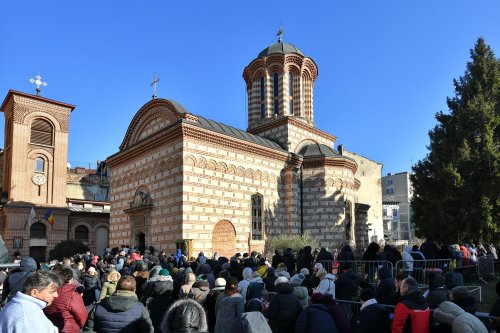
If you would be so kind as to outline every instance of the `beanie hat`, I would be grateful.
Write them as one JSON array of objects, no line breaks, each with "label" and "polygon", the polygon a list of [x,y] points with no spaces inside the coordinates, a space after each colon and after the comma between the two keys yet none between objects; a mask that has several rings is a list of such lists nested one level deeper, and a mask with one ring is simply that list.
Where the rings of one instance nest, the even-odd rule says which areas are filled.
[{"label": "beanie hat", "polygon": [[215,285],[215,287],[225,287],[226,283],[226,280],[223,278],[217,278],[214,283]]},{"label": "beanie hat", "polygon": [[278,271],[287,271],[287,268],[285,264],[284,263],[280,263],[280,265],[279,263],[276,269]]},{"label": "beanie hat", "polygon": [[207,276],[203,274],[199,275],[198,274],[196,281],[207,281]]},{"label": "beanie hat", "polygon": [[170,272],[166,269],[162,269],[159,271],[159,275],[165,276],[169,276],[170,274]]},{"label": "beanie hat", "polygon": [[89,273],[96,273],[96,271],[95,267],[91,266],[87,269],[88,274]]},{"label": "beanie hat", "polygon": [[283,276],[281,276],[277,278],[274,283],[275,285],[276,286],[281,283],[287,283],[289,282],[287,278]]},{"label": "beanie hat", "polygon": [[303,281],[305,278],[305,276],[301,273],[294,275],[290,280],[290,284],[294,287],[296,287],[301,286]]},{"label": "beanie hat", "polygon": [[304,275],[305,276],[309,276],[310,273],[308,269],[306,268],[302,268],[300,271],[300,273]]},{"label": "beanie hat", "polygon": [[456,286],[458,287],[454,287],[451,291],[451,295],[453,301],[458,300],[470,297],[471,295],[470,291],[464,286]]},{"label": "beanie hat", "polygon": [[316,263],[314,267],[314,269],[318,270],[324,267],[323,266],[321,263]]}]

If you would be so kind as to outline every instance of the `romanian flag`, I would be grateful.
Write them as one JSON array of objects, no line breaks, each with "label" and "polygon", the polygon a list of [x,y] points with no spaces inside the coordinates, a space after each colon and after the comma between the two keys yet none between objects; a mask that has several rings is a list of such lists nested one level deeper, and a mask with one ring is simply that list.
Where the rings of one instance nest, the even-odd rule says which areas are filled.
[{"label": "romanian flag", "polygon": [[54,217],[52,212],[52,208],[51,210],[50,208],[44,216],[44,220],[45,218],[52,226],[54,223]]}]

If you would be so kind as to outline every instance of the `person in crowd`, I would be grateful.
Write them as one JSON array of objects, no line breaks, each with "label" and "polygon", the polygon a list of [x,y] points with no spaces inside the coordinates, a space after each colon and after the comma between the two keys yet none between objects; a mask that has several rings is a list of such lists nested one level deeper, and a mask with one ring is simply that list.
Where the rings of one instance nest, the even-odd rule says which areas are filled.
[{"label": "person in crowd", "polygon": [[188,298],[192,299],[203,305],[206,299],[208,294],[210,291],[209,284],[206,276],[204,275],[199,275],[196,280],[192,286],[188,296]]},{"label": "person in crowd", "polygon": [[431,237],[428,237],[424,243],[422,243],[419,249],[422,254],[424,255],[425,259],[430,260],[436,259],[438,251],[439,250],[437,245],[433,240]]},{"label": "person in crowd", "polygon": [[377,302],[375,289],[371,288],[366,288],[361,291],[360,296],[361,308],[353,328],[352,333],[385,333],[390,332],[389,310]]},{"label": "person in crowd", "polygon": [[104,333],[107,332],[119,332],[124,333],[141,332],[147,332],[152,333],[154,330],[149,312],[141,302],[139,302],[136,293],[136,280],[131,276],[122,276],[118,282],[116,292],[93,306],[88,315],[87,321],[82,332],[91,332],[95,331]]},{"label": "person in crowd", "polygon": [[[380,247],[379,243],[373,242],[369,244],[362,257],[363,262],[364,261],[378,261],[382,259],[379,255]],[[378,268],[378,264],[376,263],[366,263],[365,268],[365,274],[367,274],[367,282],[372,283],[374,283],[374,279],[376,272]]]},{"label": "person in crowd", "polygon": [[333,255],[324,247],[322,247],[316,257],[316,262],[327,261],[333,261],[334,259]]},{"label": "person in crowd", "polygon": [[323,265],[320,263],[316,263],[313,268],[311,279],[311,287],[312,289],[316,288],[319,284],[320,282],[320,278],[318,278],[317,273],[319,270],[323,268]]},{"label": "person in crowd", "polygon": [[452,290],[454,288],[458,286],[463,286],[464,284],[463,277],[461,273],[454,271],[449,271],[445,273],[445,281],[446,287],[448,290]]},{"label": "person in crowd", "polygon": [[330,294],[335,300],[335,277],[333,274],[329,273],[323,268],[320,268],[316,274],[316,275],[320,280],[318,287],[313,290],[313,293]]},{"label": "person in crowd", "polygon": [[116,271],[111,271],[107,276],[107,280],[103,285],[101,289],[100,294],[98,301],[100,301],[105,298],[113,294],[116,290],[116,286],[118,281],[121,277],[120,273]]},{"label": "person in crowd", "polygon": [[430,309],[436,309],[444,301],[450,301],[450,293],[447,289],[445,285],[445,277],[440,274],[431,274],[429,277],[429,289],[425,296],[426,297],[426,301]]},{"label": "person in crowd", "polygon": [[304,279],[302,283],[302,286],[306,287],[309,295],[312,293],[312,283],[310,275],[310,270],[306,268],[302,268],[300,271],[300,273],[304,275]]},{"label": "person in crowd", "polygon": [[196,281],[196,276],[191,272],[187,272],[189,273],[185,274],[184,283],[181,287],[179,293],[179,299],[188,298],[190,292],[193,285]]},{"label": "person in crowd", "polygon": [[280,263],[276,269],[275,272],[275,276],[277,277],[281,277],[281,276],[285,277],[289,280],[291,278],[290,273],[288,270],[287,265],[286,267],[285,263]]},{"label": "person in crowd", "polygon": [[280,251],[279,250],[275,250],[275,254],[272,258],[272,262],[271,265],[275,270],[281,262],[282,264],[283,262],[283,257]]},{"label": "person in crowd", "polygon": [[247,312],[242,314],[235,320],[230,328],[230,333],[272,333],[271,329],[268,324],[266,319],[261,312]]},{"label": "person in crowd", "polygon": [[376,290],[377,294],[376,298],[378,303],[386,305],[392,305],[396,304],[396,288],[394,280],[392,277],[392,273],[388,267],[382,267],[377,272],[378,276],[378,280]]},{"label": "person in crowd", "polygon": [[215,311],[215,307],[217,299],[220,294],[224,292],[226,284],[226,280],[223,278],[217,278],[214,284],[215,284],[214,288],[210,290],[205,301],[204,306],[207,316],[207,321],[210,332],[212,332],[215,326],[216,318]]},{"label": "person in crowd", "polygon": [[11,270],[3,284],[2,296],[2,300],[8,302],[15,296],[17,292],[23,290],[23,285],[28,279],[30,277],[34,275],[37,269],[37,264],[35,260],[31,257],[24,256],[26,257],[21,257],[20,265],[18,269]]},{"label": "person in crowd", "polygon": [[284,264],[286,265],[287,271],[290,275],[294,275],[295,271],[295,266],[297,261],[295,256],[291,248],[287,248],[283,256]]},{"label": "person in crowd", "polygon": [[154,282],[151,283],[148,288],[142,295],[146,297],[145,302],[146,306],[150,313],[150,317],[155,331],[160,331],[161,320],[166,311],[170,306],[174,299],[173,295],[174,285],[172,277],[170,276],[170,272],[166,269],[161,269]]},{"label": "person in crowd", "polygon": [[[359,297],[359,289],[361,278],[358,272],[352,269],[352,262],[348,261],[343,263],[343,271],[340,276],[335,282],[335,298],[339,300],[352,301],[357,301]],[[342,307],[348,319],[350,319],[352,315],[352,304],[344,302],[341,302],[340,306]]]},{"label": "person in crowd", "polygon": [[496,283],[496,289],[497,299],[493,305],[489,313],[489,316],[495,317],[499,317],[494,319],[490,319],[490,326],[495,332],[500,333],[500,281]]},{"label": "person in crowd", "polygon": [[240,293],[244,300],[246,300],[246,292],[249,284],[252,277],[253,272],[252,268],[248,267],[246,267],[243,271],[242,276],[243,274],[243,278],[238,284],[238,286]]},{"label": "person in crowd", "polygon": [[489,250],[492,255],[493,255],[494,259],[494,260],[498,260],[498,257],[496,248],[494,244],[492,242],[489,246]]},{"label": "person in crowd", "polygon": [[302,282],[304,281],[305,277],[302,273],[301,273],[294,275],[290,280],[290,284],[293,288],[293,293],[297,298],[298,299],[302,309],[303,310],[308,307],[309,303],[308,295],[308,291],[306,287],[302,286]]},{"label": "person in crowd", "polygon": [[396,267],[397,262],[401,260],[403,260],[401,254],[394,246],[390,244],[386,244],[384,247],[383,252],[386,258],[386,260],[392,263],[393,267]]},{"label": "person in crowd", "polygon": [[311,246],[305,246],[303,250],[303,254],[297,262],[297,271],[299,271],[305,268],[309,270],[311,270],[313,265],[314,259],[312,255],[312,250]]},{"label": "person in crowd", "polygon": [[186,332],[195,333],[208,332],[207,318],[203,307],[197,302],[190,299],[183,299],[177,301],[170,306],[161,324],[161,332],[166,333],[182,333]]},{"label": "person in crowd", "polygon": [[135,262],[135,270],[132,274],[132,275],[136,280],[137,294],[139,299],[143,298],[142,297],[142,287],[147,281],[149,277],[149,274],[148,267],[147,263],[141,260]]},{"label": "person in crowd", "polygon": [[451,251],[449,249],[448,245],[444,244],[442,244],[440,249],[439,250],[436,255],[436,259],[453,259],[453,255]]},{"label": "person in crowd", "polygon": [[267,264],[265,257],[264,259],[263,257],[259,259],[258,266],[256,271],[259,275],[260,277],[264,279],[267,275],[267,269],[269,268],[268,263]]},{"label": "person in crowd", "polygon": [[60,333],[79,333],[83,327],[87,318],[87,312],[82,297],[76,290],[76,286],[74,283],[74,272],[70,267],[62,266],[56,271],[63,285],[57,290],[58,297],[54,299],[52,303],[43,309],[43,311],[49,320],[58,328]]},{"label": "person in crowd", "polygon": [[392,333],[400,333],[405,332],[405,328],[407,324],[407,320],[412,333],[428,333],[430,328],[430,310],[423,297],[419,291],[417,281],[411,277],[407,277],[402,282],[400,287],[401,297],[400,301],[396,304],[392,329]]},{"label": "person in crowd", "polygon": [[243,269],[241,264],[239,263],[237,258],[232,258],[229,264],[229,266],[228,270],[231,276],[236,277],[238,281],[244,280],[243,279],[243,272],[242,274]]},{"label": "person in crowd", "polygon": [[479,257],[484,256],[488,254],[488,252],[484,246],[481,242],[478,242],[477,248],[478,256]]},{"label": "person in crowd", "polygon": [[244,300],[239,292],[237,278],[231,277],[227,280],[224,293],[220,294],[217,299],[215,307],[216,321],[214,331],[214,333],[231,333],[230,329],[232,325],[244,311]]},{"label": "person in crowd", "polygon": [[436,310],[435,308],[433,315],[436,322],[441,324],[450,325],[453,333],[473,332],[474,333],[488,333],[488,331],[484,324],[474,315],[463,310],[461,307],[454,303],[449,301],[443,301],[439,306]]},{"label": "person in crowd", "polygon": [[88,306],[94,303],[98,298],[99,300],[99,295],[101,287],[101,282],[99,278],[97,270],[94,266],[90,266],[87,271],[84,275],[82,284],[85,289],[83,296],[85,306]]},{"label": "person in crowd", "polygon": [[345,313],[340,305],[332,298],[330,294],[325,294],[325,295],[318,293],[313,293],[311,297],[311,304],[321,304],[325,305],[328,309],[330,314],[334,321],[336,327],[339,333],[351,333],[351,326],[349,321]]},{"label": "person in crowd", "polygon": [[59,277],[51,271],[37,271],[26,280],[21,290],[16,292],[14,296],[5,306],[0,312],[0,332],[10,333],[25,332],[33,332],[35,328],[37,333],[54,333],[58,332],[58,328],[47,318],[43,312],[44,307],[51,305],[54,299],[58,297],[58,290],[60,281]]},{"label": "person in crowd", "polygon": [[202,275],[206,276],[210,288],[214,288],[215,276],[209,264],[207,263],[202,263],[204,264],[200,264],[197,270],[198,274],[198,275]]},{"label": "person in crowd", "polygon": [[464,257],[459,245],[457,244],[451,244],[449,248],[452,253],[453,257],[452,260],[454,261],[456,269],[462,267],[464,259]]},{"label": "person in crowd", "polygon": [[469,313],[475,315],[477,308],[475,298],[471,294],[467,287],[463,286],[457,286],[451,290],[450,300],[464,310]]},{"label": "person in crowd", "polygon": [[263,278],[263,281],[265,285],[265,289],[270,292],[274,292],[275,290],[274,283],[276,279],[275,273],[275,269],[272,267],[268,267],[267,269],[267,273],[265,278]]},{"label": "person in crowd", "polygon": [[478,253],[474,244],[471,244],[468,248],[468,250],[470,255],[470,259],[474,265],[477,261]]},{"label": "person in crowd", "polygon": [[302,309],[298,299],[293,292],[293,288],[285,277],[278,277],[275,282],[275,289],[277,293],[270,301],[269,307],[267,312],[267,316],[269,320],[269,325],[273,333],[286,333],[293,332],[297,317]]},{"label": "person in crowd", "polygon": [[318,303],[320,304],[312,304],[306,308],[299,314],[295,324],[295,333],[314,333],[318,332],[327,333],[335,333],[339,332],[333,319],[330,313],[328,306],[324,304]]},{"label": "person in crowd", "polygon": [[401,272],[410,275],[413,273],[413,262],[414,258],[411,254],[412,250],[412,246],[405,246],[402,253],[403,262],[401,270]]}]

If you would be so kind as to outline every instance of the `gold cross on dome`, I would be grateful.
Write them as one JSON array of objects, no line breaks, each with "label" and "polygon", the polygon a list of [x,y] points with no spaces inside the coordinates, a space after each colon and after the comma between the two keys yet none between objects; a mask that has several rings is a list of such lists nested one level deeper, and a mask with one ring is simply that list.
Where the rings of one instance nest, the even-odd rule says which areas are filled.
[{"label": "gold cross on dome", "polygon": [[31,79],[29,80],[31,83],[36,85],[36,92],[37,96],[40,96],[41,89],[39,88],[42,86],[47,86],[47,83],[42,81],[42,79],[40,75],[38,75],[34,78],[36,79]]},{"label": "gold cross on dome", "polygon": [[156,73],[155,71],[154,75],[154,79],[152,83],[151,82],[150,86],[153,86],[154,90],[152,98],[154,99],[158,96],[156,96],[157,84],[160,80],[159,76],[158,78]]}]

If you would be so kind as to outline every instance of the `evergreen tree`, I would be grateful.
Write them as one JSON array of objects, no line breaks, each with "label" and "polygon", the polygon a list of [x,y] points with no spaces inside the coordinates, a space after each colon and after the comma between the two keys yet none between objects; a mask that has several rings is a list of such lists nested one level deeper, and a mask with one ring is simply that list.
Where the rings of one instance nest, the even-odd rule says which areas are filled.
[{"label": "evergreen tree", "polygon": [[483,39],[479,38],[473,50],[464,75],[454,82],[455,96],[446,100],[450,112],[446,114],[442,112],[436,114],[437,124],[429,133],[430,141],[429,152],[425,158],[414,165],[411,178],[414,188],[414,196],[412,201],[413,221],[416,227],[417,236],[430,237],[443,242],[472,241],[497,242],[500,237],[500,195],[499,181],[500,176],[500,62]]}]

